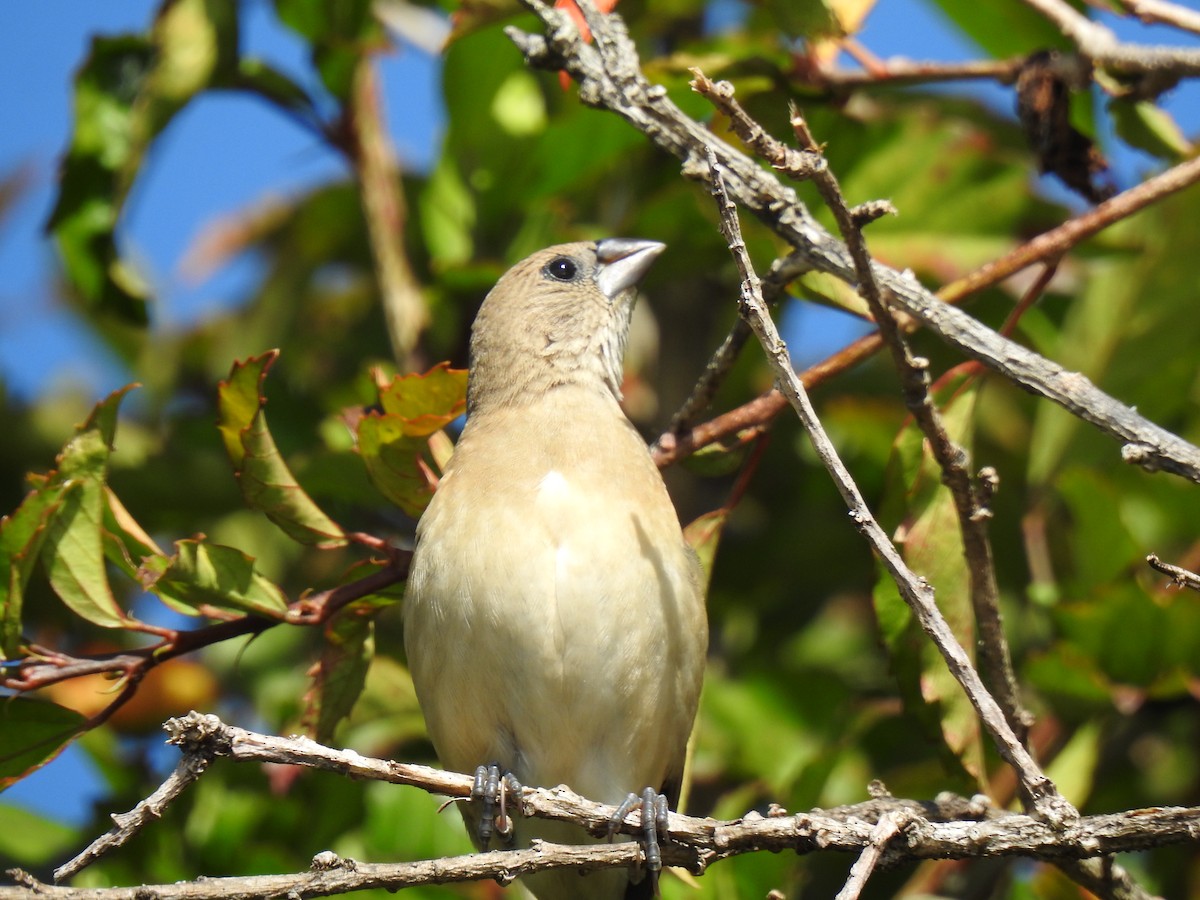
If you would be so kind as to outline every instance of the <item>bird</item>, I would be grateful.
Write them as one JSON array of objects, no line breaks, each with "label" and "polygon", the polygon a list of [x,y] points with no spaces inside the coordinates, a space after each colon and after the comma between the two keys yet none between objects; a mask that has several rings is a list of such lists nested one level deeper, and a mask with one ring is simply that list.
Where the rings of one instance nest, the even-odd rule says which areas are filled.
[{"label": "bird", "polygon": [[[432,744],[444,767],[466,773],[488,764],[525,786],[566,786],[591,800],[617,805],[646,787],[676,803],[703,678],[709,633],[699,562],[683,537],[677,512],[644,440],[621,408],[622,367],[637,283],[666,246],[656,241],[610,238],[558,245],[537,252],[508,269],[484,299],[471,330],[466,424],[419,524],[404,600],[403,625],[407,661]],[[581,875],[570,869],[547,870],[521,879],[540,900],[651,896],[656,873],[612,868]],[[599,840],[573,824],[516,817],[506,845],[527,847],[532,839],[578,844]],[[479,803],[460,804],[468,829],[482,846]]]}]

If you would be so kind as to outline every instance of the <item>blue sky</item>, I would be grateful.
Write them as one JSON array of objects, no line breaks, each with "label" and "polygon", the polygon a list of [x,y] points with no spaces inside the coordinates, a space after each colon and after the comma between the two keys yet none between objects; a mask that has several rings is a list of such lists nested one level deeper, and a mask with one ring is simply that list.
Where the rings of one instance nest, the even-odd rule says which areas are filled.
[{"label": "blue sky", "polygon": [[[81,329],[54,299],[54,252],[40,231],[54,203],[54,171],[71,129],[71,77],[86,55],[92,34],[145,30],[158,4],[156,0],[51,0],[47,2],[6,4],[2,14],[5,50],[0,56],[0,100],[11,124],[0,137],[0,176],[24,170],[30,183],[0,224],[0,376],[14,395],[27,398],[67,382],[86,385],[97,396],[124,383],[126,376],[89,346]],[[236,303],[257,275],[253,259],[243,257],[199,284],[181,272],[180,264],[193,241],[211,222],[269,196],[287,195],[348,174],[343,161],[309,133],[252,97],[231,94],[205,96],[178,116],[160,139],[131,197],[122,228],[123,248],[146,270],[156,290],[155,328],[169,328],[192,320],[213,308]],[[386,58],[382,67],[390,115],[404,164],[418,170],[434,158],[441,121],[437,59],[406,47]],[[313,82],[304,45],[277,21],[268,0],[247,0],[243,51],[264,58],[303,82]]]},{"label": "blue sky", "polygon": [[[0,137],[0,177],[23,171],[28,185],[0,223],[0,382],[18,398],[28,398],[70,384],[98,397],[128,381],[127,375],[95,349],[55,296],[53,250],[40,232],[54,201],[53,181],[58,158],[70,136],[71,76],[84,57],[92,34],[145,29],[159,0],[48,0],[37,3],[7,3],[2,14],[6,52],[0,55],[0,100],[12,126]],[[258,275],[253,257],[239,257],[199,283],[180,270],[188,248],[210,223],[267,197],[291,194],[347,174],[342,160],[301,128],[251,97],[230,94],[207,96],[187,109],[162,136],[135,188],[122,227],[123,246],[156,286],[155,328],[169,328],[189,322],[215,308],[236,304]],[[438,60],[414,48],[401,48],[382,64],[389,118],[405,166],[423,170],[436,155],[441,124]],[[860,42],[880,56],[899,54],[915,58],[962,59],[976,56],[974,49],[919,0],[882,0],[868,19]],[[275,20],[270,0],[245,0],[244,52],[261,57],[303,81],[312,79],[303,44]],[[1188,133],[1196,133],[1199,103],[1195,86],[1176,89],[1168,104]],[[821,323],[822,348],[843,338],[846,323],[824,320],[822,311],[807,305],[793,314],[805,318],[803,333]],[[1118,147],[1114,159],[1122,185],[1130,184],[1150,162],[1135,152]],[[971,90],[1001,111],[1012,112],[1012,92],[997,85],[975,85]],[[1118,22],[1123,37],[1146,41],[1161,39],[1165,31]],[[1067,195],[1049,183],[1045,188],[1061,200]],[[723,0],[721,7],[736,10],[736,0]]]},{"label": "blue sky", "polygon": [[[91,35],[145,29],[159,0],[40,0],[6,3],[0,15],[5,51],[0,57],[0,100],[8,125],[0,135],[0,177],[24,171],[28,185],[0,222],[0,379],[14,396],[27,399],[70,384],[99,397],[129,380],[119,367],[99,354],[55,298],[53,250],[40,232],[53,204],[56,161],[70,137],[71,76],[86,55]],[[124,248],[145,268],[156,290],[155,328],[172,328],[239,301],[258,276],[253,258],[239,258],[198,284],[181,272],[181,260],[208,224],[267,197],[291,194],[348,174],[341,159],[307,133],[254,98],[228,95],[204,98],[180,116],[162,138],[135,189],[123,227]],[[438,59],[411,48],[402,48],[382,64],[388,116],[405,166],[423,170],[436,156],[441,123]],[[974,58],[976,51],[919,0],[881,0],[859,40],[877,54],[948,60]],[[73,748],[41,772],[5,793],[2,801],[23,803],[76,822],[88,814],[95,785],[82,753]],[[303,45],[275,20],[269,0],[247,0],[243,49],[304,80],[309,70]],[[812,354],[853,337],[856,326],[807,304],[795,306],[786,325],[820,341],[806,349]],[[1167,104],[1190,136],[1200,130],[1200,93],[1191,85],[1175,90]],[[1121,185],[1127,186],[1152,164],[1146,157],[1118,146],[1112,155]],[[973,89],[995,108],[1012,113],[1010,90],[987,84]],[[1119,30],[1126,39],[1158,41],[1164,33],[1125,23]],[[1060,200],[1065,192],[1045,185]]]}]

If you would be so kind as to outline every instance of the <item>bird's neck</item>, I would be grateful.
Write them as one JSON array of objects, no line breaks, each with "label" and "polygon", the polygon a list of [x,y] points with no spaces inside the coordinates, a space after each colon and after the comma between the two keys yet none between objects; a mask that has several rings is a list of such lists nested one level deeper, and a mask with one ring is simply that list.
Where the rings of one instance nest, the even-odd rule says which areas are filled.
[{"label": "bird's neck", "polygon": [[583,363],[577,360],[543,359],[528,363],[493,367],[489,360],[476,358],[469,377],[467,400],[468,415],[478,415],[494,409],[525,408],[541,403],[548,399],[579,403],[586,408],[597,400],[607,409],[619,408],[621,400],[619,359],[617,366],[605,365],[602,360]]}]

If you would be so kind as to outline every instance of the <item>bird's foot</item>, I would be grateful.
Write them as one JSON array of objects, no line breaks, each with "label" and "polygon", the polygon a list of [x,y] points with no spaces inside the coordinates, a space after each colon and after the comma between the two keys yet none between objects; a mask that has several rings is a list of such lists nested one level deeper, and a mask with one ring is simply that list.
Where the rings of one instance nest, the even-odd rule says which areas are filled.
[{"label": "bird's foot", "polygon": [[636,808],[641,810],[642,830],[641,839],[644,845],[645,865],[646,873],[651,880],[654,896],[658,895],[657,881],[662,868],[662,860],[660,842],[660,833],[665,839],[668,829],[668,819],[669,809],[667,797],[648,786],[643,791],[640,797],[636,794],[630,793],[609,819],[608,835],[611,840],[629,813]]},{"label": "bird's foot", "polygon": [[498,835],[503,841],[512,837],[513,824],[508,812],[508,795],[512,794],[519,798],[524,788],[511,772],[502,772],[498,764],[494,763],[489,765],[482,765],[477,768],[470,796],[471,801],[480,803],[481,813],[477,835],[481,849],[487,850],[493,834]]}]

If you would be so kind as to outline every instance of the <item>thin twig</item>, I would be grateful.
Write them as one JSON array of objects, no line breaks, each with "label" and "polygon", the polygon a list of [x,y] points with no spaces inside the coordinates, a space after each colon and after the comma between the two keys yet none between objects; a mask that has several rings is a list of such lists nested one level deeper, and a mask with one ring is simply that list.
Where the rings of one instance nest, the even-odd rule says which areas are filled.
[{"label": "thin twig", "polygon": [[822,69],[815,71],[805,70],[806,81],[818,86],[843,89],[879,86],[899,86],[967,80],[994,80],[1002,84],[1010,84],[1015,80],[1024,61],[1024,56],[1007,60],[978,60],[958,62],[914,61],[900,58],[884,60],[882,66],[869,69]]},{"label": "thin twig", "polygon": [[[948,304],[958,303],[1034,264],[1058,260],[1076,245],[1107,227],[1200,180],[1200,159],[1193,159],[1179,165],[1020,245],[1005,255],[946,285],[936,293],[937,298]],[[765,426],[788,407],[786,398],[776,389],[759,398],[687,431],[660,437],[654,448],[655,461],[661,466],[670,465],[692,452],[742,430]],[[808,390],[870,357],[884,345],[876,332],[859,339],[801,373],[802,382]],[[803,274],[806,258],[797,256],[778,261],[771,271],[778,279],[788,282]],[[920,324],[910,320],[908,327],[915,328]]]},{"label": "thin twig", "polygon": [[1036,263],[1057,259],[1087,238],[1153,204],[1200,181],[1200,157],[1181,163],[1114,197],[1046,232],[1033,238],[969,274],[948,284],[937,292],[937,297],[945,303],[955,303],[969,295],[977,293]]},{"label": "thin twig", "polygon": [[871,842],[862,852],[852,867],[848,879],[834,900],[858,900],[870,877],[879,863],[888,845],[912,819],[903,813],[889,813],[881,817],[874,828]]},{"label": "thin twig", "polygon": [[[538,0],[522,0],[547,26],[546,36],[529,34],[511,25],[505,31],[533,66],[568,70],[580,85],[580,99],[588,105],[605,107],[625,118],[661,148],[681,159],[683,175],[706,182],[710,176],[703,154],[711,147],[725,168],[728,190],[748,209],[795,248],[801,263],[849,282],[853,280],[853,266],[845,247],[828,233],[778,179],[685,114],[669,99],[663,86],[650,84],[642,73],[635,48],[619,15],[599,16],[586,0],[582,7],[590,12],[594,44],[584,44],[570,17]],[[1200,449],[1143,417],[1136,411],[1102,392],[1083,375],[1068,371],[1023,346],[1002,337],[961,310],[939,301],[911,275],[874,263],[874,273],[895,307],[914,317],[948,343],[1030,391],[1053,401],[1126,444],[1122,457],[1149,470],[1168,471],[1200,483]]]},{"label": "thin twig", "polygon": [[656,450],[664,445],[664,439],[674,447],[676,436],[692,428],[697,418],[709,408],[720,386],[731,370],[752,332],[742,319],[738,319],[708,362],[688,397],[673,416],[663,435],[659,437],[652,449]]},{"label": "thin twig", "polygon": [[54,870],[54,878],[56,882],[69,878],[107,853],[123,845],[150,823],[159,819],[168,805],[180,796],[182,792],[203,774],[213,757],[213,753],[203,752],[185,753],[167,779],[149,796],[127,813],[111,815],[116,827],[94,841],[73,858]]},{"label": "thin twig", "polygon": [[1078,819],[1078,813],[1062,796],[1015,735],[1000,707],[985,687],[936,605],[930,585],[911,571],[871,513],[856,484],[840,460],[790,362],[787,349],[763,301],[758,282],[741,236],[736,207],[724,187],[723,167],[710,150],[711,183],[718,203],[721,227],[742,276],[740,311],[749,321],[765,351],[781,388],[801,421],[817,453],[849,508],[851,520],[872,546],[925,631],[929,635],[995,741],[999,753],[1015,769],[1038,817],[1062,825]]},{"label": "thin twig", "polygon": [[[1090,19],[1062,0],[1023,0],[1026,4],[1053,22],[1081,53],[1103,67],[1124,73],[1161,75],[1172,81],[1181,77],[1200,75],[1200,51],[1187,48],[1141,45],[1120,42],[1112,30]],[[1164,87],[1169,86],[1169,81],[1164,81]]]},{"label": "thin twig", "polygon": [[197,650],[239,637],[253,637],[272,627],[282,624],[310,626],[323,624],[337,611],[355,601],[404,581],[412,553],[397,550],[386,566],[357,580],[304,597],[289,604],[286,614],[280,618],[246,615],[200,628],[174,632],[167,638],[153,645],[90,658],[74,657],[61,653],[39,653],[20,661],[12,674],[0,674],[0,686],[20,694],[81,676],[99,674],[116,674],[128,680],[125,688],[102,710],[81,727],[81,732],[101,724],[134,695],[137,683],[155,666]]},{"label": "thin twig", "polygon": [[[676,437],[694,427],[696,419],[708,409],[720,386],[731,370],[744,346],[753,333],[743,319],[738,318],[721,344],[711,357],[688,397],[672,418],[663,435],[659,437],[652,448],[656,456],[677,445]],[[786,293],[787,287],[797,276],[785,259],[776,261],[763,279],[763,292],[768,304],[774,306]]]},{"label": "thin twig", "polygon": [[1200,12],[1163,0],[1116,0],[1123,8],[1146,24],[1167,24],[1200,35]]},{"label": "thin twig", "polygon": [[1147,563],[1156,570],[1171,577],[1172,581],[1178,586],[1200,591],[1200,576],[1190,570],[1171,564],[1163,562],[1156,554],[1149,554],[1146,558]]},{"label": "thin twig", "polygon": [[404,238],[406,211],[396,154],[384,121],[375,63],[368,57],[359,61],[353,88],[353,106],[349,113],[354,140],[351,161],[355,168],[383,306],[384,315],[393,352],[402,371],[419,369],[411,357],[421,332],[427,323],[428,313],[419,280],[415,277],[404,250]]},{"label": "thin twig", "polygon": [[811,179],[835,218],[854,262],[859,293],[867,302],[902,379],[905,402],[925,436],[953,499],[963,541],[972,605],[981,633],[979,645],[981,668],[1015,734],[1023,744],[1032,718],[1021,703],[1000,615],[999,595],[986,520],[990,515],[967,470],[967,454],[952,441],[929,394],[927,363],[911,354],[902,326],[885,304],[857,218],[842,194],[836,178],[824,161],[818,145],[794,109],[792,120],[802,152],[784,153],[776,140],[757,127],[750,132],[750,118],[733,97],[734,88],[729,82],[712,82],[698,69],[694,69],[692,87],[719,107],[728,117],[741,138],[779,166],[800,165],[802,171],[787,174]]}]

